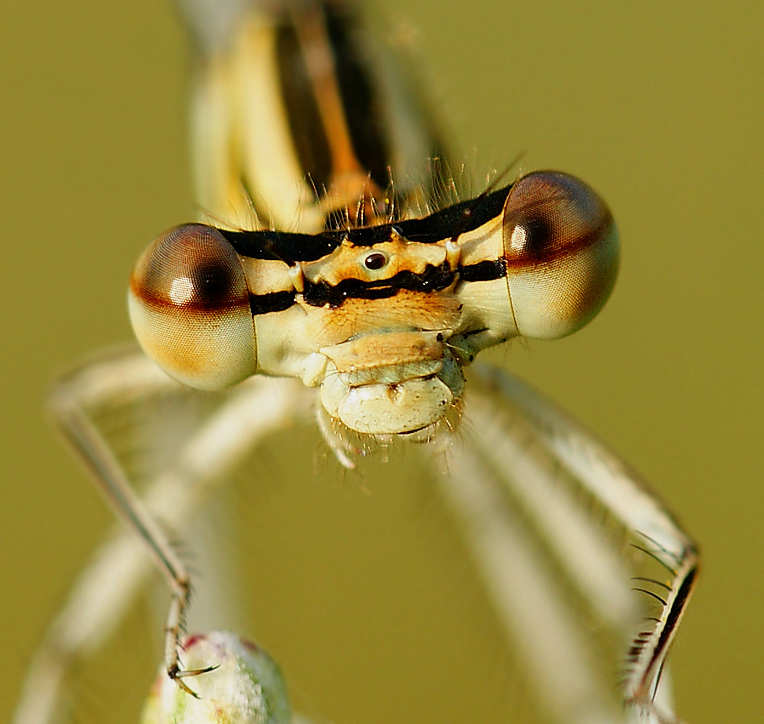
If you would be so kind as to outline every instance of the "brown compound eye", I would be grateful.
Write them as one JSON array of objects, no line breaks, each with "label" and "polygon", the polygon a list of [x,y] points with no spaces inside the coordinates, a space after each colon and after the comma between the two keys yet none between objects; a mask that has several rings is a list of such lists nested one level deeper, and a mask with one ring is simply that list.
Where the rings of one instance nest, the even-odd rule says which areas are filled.
[{"label": "brown compound eye", "polygon": [[510,299],[518,332],[523,336],[545,339],[557,338],[573,332],[586,324],[598,313],[609,297],[616,279],[619,263],[619,248],[617,231],[609,210],[602,199],[587,184],[572,176],[558,172],[544,171],[529,174],[515,182],[505,203],[503,223],[503,242]]},{"label": "brown compound eye", "polygon": [[256,342],[246,279],[238,255],[218,230],[201,224],[190,224],[174,228],[156,239],[141,256],[131,276],[129,295],[129,305],[132,324],[139,342],[149,356],[170,375],[181,382],[200,389],[220,389],[234,384],[256,372]]}]

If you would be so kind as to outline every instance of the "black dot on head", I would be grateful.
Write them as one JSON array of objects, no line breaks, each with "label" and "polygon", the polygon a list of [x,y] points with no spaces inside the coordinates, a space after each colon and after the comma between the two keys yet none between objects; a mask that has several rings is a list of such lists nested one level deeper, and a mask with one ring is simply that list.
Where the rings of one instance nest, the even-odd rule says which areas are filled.
[{"label": "black dot on head", "polygon": [[372,252],[365,257],[364,262],[367,269],[372,270],[378,270],[384,267],[387,262],[387,257],[383,254],[379,252]]}]

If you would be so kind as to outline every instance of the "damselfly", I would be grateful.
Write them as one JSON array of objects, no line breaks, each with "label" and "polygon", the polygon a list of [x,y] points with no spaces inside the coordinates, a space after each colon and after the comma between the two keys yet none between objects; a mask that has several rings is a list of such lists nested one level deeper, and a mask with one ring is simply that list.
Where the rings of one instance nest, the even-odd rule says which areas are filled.
[{"label": "damselfly", "polygon": [[[326,443],[343,467],[353,468],[364,454],[402,441],[417,442],[458,517],[494,607],[544,716],[557,722],[675,721],[659,685],[668,651],[693,586],[696,562],[694,546],[653,494],[582,428],[525,385],[495,369],[472,364],[478,351],[514,338],[556,338],[585,325],[605,303],[616,277],[619,249],[614,223],[604,202],[584,183],[560,172],[531,172],[504,186],[501,176],[476,196],[466,199],[416,88],[384,53],[361,38],[354,14],[341,2],[299,2],[211,9],[209,18],[192,13],[202,57],[194,101],[193,143],[199,199],[206,223],[180,226],[159,237],[139,260],[131,278],[130,309],[137,335],[148,356],[132,351],[106,356],[74,372],[60,384],[52,401],[60,424],[124,522],[148,545],[174,592],[165,635],[165,670],[191,703],[195,686],[218,661],[185,670],[181,651],[192,576],[165,531],[182,529],[211,491],[269,431],[313,415]],[[33,669],[18,723],[52,721],[68,661],[96,644],[116,622],[146,575],[147,563],[126,537],[104,549],[55,623]],[[193,396],[156,366],[188,387],[229,391],[200,399],[200,421],[161,441],[140,501],[131,488],[121,450],[112,446],[109,421],[119,427],[134,406]]]}]

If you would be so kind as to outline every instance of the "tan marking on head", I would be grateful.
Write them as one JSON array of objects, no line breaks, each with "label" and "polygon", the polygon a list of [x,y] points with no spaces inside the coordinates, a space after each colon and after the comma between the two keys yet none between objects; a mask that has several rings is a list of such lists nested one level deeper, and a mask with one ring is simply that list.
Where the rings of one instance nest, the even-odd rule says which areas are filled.
[{"label": "tan marking on head", "polygon": [[428,294],[401,289],[394,298],[372,300],[362,299],[348,299],[338,308],[301,306],[306,310],[306,333],[315,341],[318,348],[338,344],[355,336],[396,331],[453,329],[458,325],[460,316],[460,302],[453,294],[446,292]]},{"label": "tan marking on head", "polygon": [[[371,247],[354,245],[346,240],[331,254],[318,261],[304,264],[303,267],[306,279],[314,283],[324,282],[334,287],[346,279],[357,279],[363,281],[374,281],[388,279],[403,271],[409,271],[416,274],[423,274],[428,266],[439,267],[446,259],[446,251],[444,246],[439,244],[426,244],[408,241],[393,233],[389,241],[376,244]],[[365,259],[372,253],[381,253],[387,256],[387,263],[379,269],[369,269],[365,264]]]},{"label": "tan marking on head", "polygon": [[363,336],[341,344],[322,348],[321,353],[326,355],[334,364],[338,372],[343,373],[382,367],[407,365],[412,363],[443,359],[445,344],[449,332],[434,332],[402,332]]}]

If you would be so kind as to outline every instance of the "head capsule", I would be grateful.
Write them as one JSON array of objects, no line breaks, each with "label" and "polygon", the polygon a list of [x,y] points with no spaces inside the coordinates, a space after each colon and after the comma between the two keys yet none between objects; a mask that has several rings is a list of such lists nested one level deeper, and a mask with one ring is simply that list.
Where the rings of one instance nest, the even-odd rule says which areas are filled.
[{"label": "head capsule", "polygon": [[177,226],[156,239],[141,256],[131,276],[129,292],[129,311],[135,334],[146,353],[171,376],[184,384],[201,389],[220,389],[234,384],[253,374],[257,366],[255,334],[246,279],[238,256],[228,241],[214,228],[199,224]]}]

